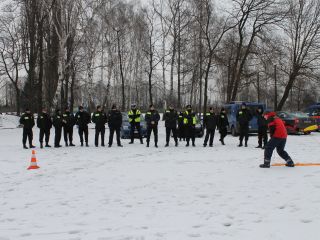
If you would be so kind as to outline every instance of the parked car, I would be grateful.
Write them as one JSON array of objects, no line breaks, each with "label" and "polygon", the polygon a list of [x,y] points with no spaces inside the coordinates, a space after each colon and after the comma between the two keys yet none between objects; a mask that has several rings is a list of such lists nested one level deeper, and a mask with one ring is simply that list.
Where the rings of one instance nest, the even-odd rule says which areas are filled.
[{"label": "parked car", "polygon": [[[127,113],[122,113],[122,121],[121,134],[120,134],[122,139],[130,139],[131,135],[130,137],[131,126],[129,122],[129,118]],[[147,128],[145,120],[143,114],[141,114],[141,120],[140,124],[141,128],[141,134],[143,138],[147,137]],[[135,129],[134,137],[137,138],[138,138],[138,131]]]},{"label": "parked car", "polygon": [[315,119],[316,122],[318,126],[318,132],[320,129],[320,103],[318,103],[313,105],[312,105],[305,109],[304,112],[308,114],[308,116],[314,119]]},{"label": "parked car", "polygon": [[312,118],[308,116],[308,114],[301,112],[295,112],[277,111],[277,116],[281,118],[284,122],[286,127],[289,134],[309,134],[314,131],[318,131],[318,126],[315,119]]},{"label": "parked car", "polygon": [[[239,101],[240,102],[233,102],[224,105],[225,110],[226,110],[229,122],[229,127],[228,132],[230,132],[233,136],[237,136],[239,133],[239,128],[236,117],[238,110],[240,109],[243,102]],[[264,111],[266,109],[266,105],[262,103],[250,102],[246,102],[247,107],[251,112],[253,117],[249,124],[249,132],[252,133],[257,133],[258,131],[257,117],[257,113],[256,110],[261,107]]]}]

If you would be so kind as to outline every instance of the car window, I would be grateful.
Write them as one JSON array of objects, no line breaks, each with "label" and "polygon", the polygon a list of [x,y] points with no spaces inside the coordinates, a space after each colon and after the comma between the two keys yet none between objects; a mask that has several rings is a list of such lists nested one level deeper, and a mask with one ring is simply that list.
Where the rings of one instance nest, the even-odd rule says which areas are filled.
[{"label": "car window", "polygon": [[295,117],[297,117],[306,118],[310,116],[306,113],[300,112],[294,112],[291,114]]}]

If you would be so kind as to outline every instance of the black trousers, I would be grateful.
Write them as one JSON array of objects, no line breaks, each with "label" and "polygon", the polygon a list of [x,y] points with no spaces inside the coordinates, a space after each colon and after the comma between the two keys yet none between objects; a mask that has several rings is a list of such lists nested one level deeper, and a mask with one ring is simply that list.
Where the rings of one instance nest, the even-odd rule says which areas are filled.
[{"label": "black trousers", "polygon": [[73,141],[73,127],[65,127],[63,128],[64,132],[64,140],[67,144],[68,142],[68,138],[69,140],[70,145]]},{"label": "black trousers", "polygon": [[219,130],[220,136],[220,140],[222,140],[222,142],[227,135],[227,128],[224,128]]},{"label": "black trousers", "polygon": [[150,141],[150,137],[152,132],[154,133],[154,141],[156,145],[158,142],[158,127],[156,126],[152,126],[154,127],[147,127],[147,143],[151,142]]},{"label": "black trousers", "polygon": [[261,146],[262,146],[262,142],[264,146],[266,146],[268,141],[267,127],[261,127],[263,128],[259,128],[258,131],[258,145]]},{"label": "black trousers", "polygon": [[291,159],[287,152],[284,150],[286,143],[286,139],[276,138],[271,138],[267,144],[265,148],[264,156],[265,160],[270,162],[274,149],[276,149],[278,154],[282,158],[286,161],[290,161]]},{"label": "black trousers", "polygon": [[83,143],[83,134],[85,138],[85,142],[88,143],[88,126],[79,126],[79,131],[78,131],[80,138],[80,142]]},{"label": "black trousers", "polygon": [[42,145],[43,141],[44,136],[45,138],[45,143],[48,144],[50,136],[50,129],[40,129],[39,137],[39,141]]},{"label": "black trousers", "polygon": [[166,131],[166,143],[169,143],[170,139],[170,135],[172,131],[173,137],[175,142],[177,142],[177,129],[175,128],[168,128],[167,126]]},{"label": "black trousers", "polygon": [[113,139],[115,131],[116,133],[117,145],[119,146],[121,145],[120,136],[120,128],[114,128],[110,127],[109,138],[109,143],[107,143],[111,146],[113,143]]},{"label": "black trousers", "polygon": [[187,144],[189,144],[191,138],[193,145],[195,142],[195,128],[192,126],[186,126],[185,129],[185,133]]},{"label": "black trousers", "polygon": [[62,127],[55,127],[55,135],[54,146],[59,146],[60,144],[62,129]]},{"label": "black trousers", "polygon": [[182,139],[185,140],[185,127],[183,126],[179,126],[178,129],[178,136],[181,142]]},{"label": "black trousers", "polygon": [[134,133],[135,129],[137,129],[140,141],[141,139],[142,141],[141,129],[140,124],[134,123],[132,124],[131,125],[130,134],[131,138],[131,142],[135,141],[134,140]]},{"label": "black trousers", "polygon": [[[207,145],[209,139],[209,143],[210,146],[213,145],[213,141],[215,133],[215,129],[207,129],[206,132],[205,140],[204,141],[204,145]],[[209,138],[209,136],[210,137],[210,141]]]},{"label": "black trousers", "polygon": [[105,144],[104,145],[105,133],[105,127],[103,127],[97,128],[96,126],[95,133],[95,146],[98,146],[99,138],[100,133],[101,135],[101,145],[104,146]]},{"label": "black trousers", "polygon": [[249,126],[240,126],[240,135],[239,139],[241,144],[243,141],[243,139],[245,139],[245,143],[247,143],[249,138]]},{"label": "black trousers", "polygon": [[30,147],[32,144],[33,136],[33,132],[31,128],[23,128],[23,140],[22,138],[23,145],[26,145],[27,139],[28,139]]}]

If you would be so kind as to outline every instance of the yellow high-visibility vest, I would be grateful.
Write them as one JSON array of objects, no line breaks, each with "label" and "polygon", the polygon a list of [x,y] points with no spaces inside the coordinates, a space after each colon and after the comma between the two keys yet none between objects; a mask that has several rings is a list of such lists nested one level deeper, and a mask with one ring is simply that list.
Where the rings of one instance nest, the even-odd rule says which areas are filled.
[{"label": "yellow high-visibility vest", "polygon": [[[136,110],[136,115],[140,115],[138,116],[134,119],[134,120],[136,123],[140,123],[141,121],[141,119],[140,114],[141,114],[140,110]],[[134,114],[132,110],[131,109],[128,113],[129,119],[130,124],[133,120],[132,119],[132,118],[129,117],[134,115]]]}]

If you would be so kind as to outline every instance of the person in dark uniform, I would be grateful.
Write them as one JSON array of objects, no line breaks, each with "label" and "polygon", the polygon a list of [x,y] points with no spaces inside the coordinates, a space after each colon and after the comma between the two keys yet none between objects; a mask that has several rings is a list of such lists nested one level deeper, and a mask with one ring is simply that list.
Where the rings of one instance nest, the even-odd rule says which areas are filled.
[{"label": "person in dark uniform", "polygon": [[36,147],[32,144],[33,138],[33,133],[32,128],[34,127],[35,123],[33,115],[29,109],[26,109],[24,114],[22,115],[20,119],[20,123],[23,127],[23,138],[22,140],[24,149],[28,149],[27,145],[26,147],[27,137],[28,139],[30,148],[34,148]]},{"label": "person in dark uniform", "polygon": [[163,116],[163,120],[165,121],[166,133],[166,143],[165,147],[168,147],[169,145],[170,138],[171,132],[172,132],[176,147],[178,146],[177,131],[177,125],[178,115],[176,111],[174,110],[173,106],[169,106],[169,107],[168,111],[167,109]]},{"label": "person in dark uniform", "polygon": [[149,107],[149,111],[146,113],[145,118],[147,126],[147,147],[149,147],[151,133],[153,132],[154,134],[155,147],[157,148],[158,147],[157,142],[158,144],[158,123],[160,119],[160,114],[159,116],[158,110],[157,112],[152,104]]},{"label": "person in dark uniform", "polygon": [[261,107],[260,106],[257,110],[257,114],[258,132],[258,144],[257,148],[261,148],[264,149],[268,141],[268,136],[267,132],[268,128],[268,123],[266,119],[264,118],[263,113],[263,108]]},{"label": "person in dark uniform", "polygon": [[181,140],[185,141],[185,135],[184,120],[183,112],[179,112],[178,119],[178,133],[179,141],[183,141]]},{"label": "person in dark uniform", "polygon": [[240,138],[239,136],[240,144],[237,146],[242,147],[243,145],[243,139],[245,139],[245,147],[249,146],[247,145],[249,137],[249,123],[252,118],[252,115],[249,109],[247,109],[246,103],[242,103],[241,108],[240,110],[239,108],[236,118],[239,125],[240,131]]},{"label": "person in dark uniform", "polygon": [[[217,125],[217,120],[216,116],[212,107],[210,107],[209,112],[208,111],[204,117],[204,126],[207,130],[206,129],[206,134],[203,146],[206,147],[209,139],[209,145],[211,147],[213,147],[213,141],[215,133],[215,132]],[[209,136],[210,137],[210,141],[209,138]]]},{"label": "person in dark uniform", "polygon": [[270,168],[270,165],[271,159],[274,149],[276,149],[278,154],[282,158],[286,161],[286,166],[289,167],[294,167],[295,165],[288,153],[284,150],[286,145],[287,135],[287,131],[283,121],[279,118],[277,117],[275,112],[271,112],[265,115],[265,116],[269,123],[268,125],[270,132],[271,139],[270,139],[265,148],[264,155],[264,163],[259,166],[262,168]]},{"label": "person in dark uniform", "polygon": [[191,105],[188,105],[186,110],[184,113],[184,124],[186,139],[187,142],[186,147],[189,147],[190,139],[192,140],[192,146],[195,147],[195,132],[196,118],[195,114],[192,109]]},{"label": "person in dark uniform", "polygon": [[222,108],[218,117],[218,121],[217,122],[220,135],[220,137],[219,141],[220,141],[222,145],[225,145],[224,139],[227,135],[227,129],[229,125],[228,117],[227,116],[226,112],[224,108]]},{"label": "person in dark uniform", "polygon": [[62,129],[63,125],[63,121],[60,109],[57,109],[55,114],[53,118],[53,125],[55,128],[55,134],[54,147],[57,148],[63,147],[60,144]]},{"label": "person in dark uniform", "polygon": [[[73,143],[73,128],[75,124],[75,118],[73,114],[74,113],[71,113],[69,108],[67,107],[65,110],[64,114],[62,115],[63,121],[63,128],[65,145],[68,146],[75,146]],[[69,144],[68,142],[69,139]]]},{"label": "person in dark uniform", "polygon": [[109,147],[111,147],[113,143],[113,140],[114,132],[116,132],[116,136],[117,142],[118,147],[123,147],[121,144],[120,136],[120,132],[122,124],[122,113],[117,109],[116,105],[113,105],[111,110],[109,111],[108,116],[108,124],[110,132],[109,135],[109,144],[108,142]]},{"label": "person in dark uniform", "polygon": [[142,139],[140,123],[141,121],[141,111],[136,108],[138,107],[134,104],[131,105],[131,109],[128,113],[128,116],[131,129],[130,128],[130,132],[131,140],[129,144],[133,144],[134,142],[134,133],[135,129],[137,129],[141,145],[142,143],[143,145],[143,139]]},{"label": "person in dark uniform", "polygon": [[105,146],[104,140],[105,138],[105,125],[107,122],[107,118],[106,114],[102,111],[102,107],[101,106],[97,106],[97,111],[93,114],[92,118],[92,122],[95,123],[95,146],[98,147],[99,137],[100,133],[101,135],[101,146]]},{"label": "person in dark uniform", "polygon": [[84,135],[87,148],[88,146],[89,148],[88,139],[88,125],[91,121],[91,119],[90,114],[86,111],[84,111],[83,106],[79,106],[79,110],[76,114],[75,117],[76,121],[76,125],[77,125],[79,129],[78,130],[79,135],[81,144],[82,147],[84,142],[83,135]]},{"label": "person in dark uniform", "polygon": [[51,127],[52,129],[52,122],[51,118],[47,112],[47,110],[45,109],[43,109],[41,114],[38,116],[37,121],[37,126],[40,130],[39,137],[40,147],[43,148],[43,140],[45,136],[45,147],[52,147],[49,145],[50,131]]}]

